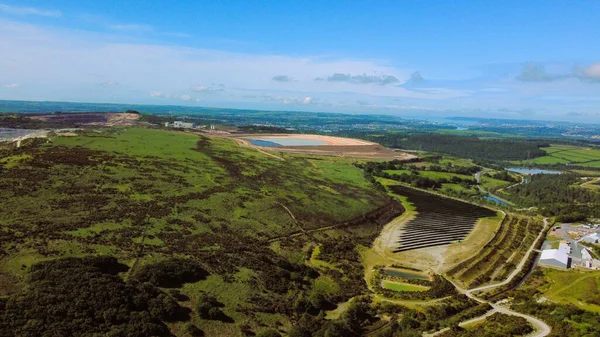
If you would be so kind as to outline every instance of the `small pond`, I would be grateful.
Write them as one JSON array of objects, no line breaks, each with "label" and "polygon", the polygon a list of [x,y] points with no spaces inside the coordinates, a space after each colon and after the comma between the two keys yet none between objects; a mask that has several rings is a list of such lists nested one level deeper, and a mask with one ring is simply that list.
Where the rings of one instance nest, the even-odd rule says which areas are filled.
[{"label": "small pond", "polygon": [[548,170],[532,168],[517,168],[513,167],[511,168],[506,168],[506,170],[517,173],[522,174],[560,174],[564,172],[559,171]]},{"label": "small pond", "polygon": [[315,146],[326,145],[328,144],[324,141],[313,139],[290,138],[270,137],[253,138],[244,138],[252,144],[258,146],[272,147],[279,146]]},{"label": "small pond", "polygon": [[497,198],[490,196],[484,196],[484,199],[491,201],[497,204],[499,204],[503,206],[508,206],[510,205],[506,202]]},{"label": "small pond", "polygon": [[399,269],[384,269],[383,271],[386,275],[399,277],[411,279],[414,279],[429,280],[429,276],[425,274],[414,271]]}]

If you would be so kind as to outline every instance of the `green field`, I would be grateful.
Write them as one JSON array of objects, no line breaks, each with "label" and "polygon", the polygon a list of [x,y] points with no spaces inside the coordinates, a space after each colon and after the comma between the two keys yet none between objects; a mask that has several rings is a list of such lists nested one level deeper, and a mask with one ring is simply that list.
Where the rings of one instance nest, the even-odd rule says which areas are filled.
[{"label": "green field", "polygon": [[591,148],[562,145],[551,145],[550,147],[542,148],[547,154],[546,156],[536,158],[529,160],[514,162],[522,165],[545,164],[549,165],[554,164],[570,164],[587,167],[600,167],[600,149],[596,148]]},{"label": "green field", "polygon": [[600,313],[600,271],[586,271],[586,272],[574,270],[563,271],[548,268],[544,272],[545,278],[549,285],[544,287],[543,292],[544,296],[553,301],[569,303],[586,310]]},{"label": "green field", "polygon": [[411,291],[409,292],[418,291],[424,291],[430,288],[425,286],[404,283],[385,280],[382,283],[383,287],[390,290],[399,291]]},{"label": "green field", "polygon": [[503,188],[512,184],[511,182],[500,180],[485,176],[485,174],[482,174],[480,180],[481,185],[485,190],[490,191],[495,191],[495,190]]}]

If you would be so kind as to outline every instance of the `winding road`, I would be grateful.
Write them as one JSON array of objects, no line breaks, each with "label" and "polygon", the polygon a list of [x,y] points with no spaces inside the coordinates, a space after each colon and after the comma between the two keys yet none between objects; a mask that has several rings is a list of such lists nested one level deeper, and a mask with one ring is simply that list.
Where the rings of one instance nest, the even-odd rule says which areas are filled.
[{"label": "winding road", "polygon": [[[544,217],[544,227],[540,232],[538,236],[513,272],[502,282],[496,284],[470,289],[465,289],[446,277],[446,279],[454,285],[459,292],[480,303],[489,303],[493,309],[480,316],[459,323],[459,326],[463,326],[474,322],[482,320],[494,313],[498,312],[509,315],[522,317],[528,321],[536,330],[526,337],[543,337],[548,335],[551,331],[551,327],[544,322],[532,316],[526,315],[512,310],[504,306],[499,302],[495,303],[491,303],[474,295],[473,292],[488,290],[508,284],[523,268],[529,256],[535,249],[536,243],[541,240],[549,225],[548,221]],[[424,337],[430,337],[438,335],[450,329],[446,328],[429,334],[423,334]]]}]

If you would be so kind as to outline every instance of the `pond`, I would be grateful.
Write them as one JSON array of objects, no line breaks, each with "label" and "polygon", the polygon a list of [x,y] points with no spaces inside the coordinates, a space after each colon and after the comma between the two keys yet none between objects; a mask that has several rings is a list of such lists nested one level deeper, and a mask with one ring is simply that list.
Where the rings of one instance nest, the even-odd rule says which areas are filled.
[{"label": "pond", "polygon": [[497,198],[490,196],[484,196],[484,199],[491,201],[497,204],[499,204],[503,206],[508,206],[510,205],[506,202]]},{"label": "pond", "polygon": [[429,280],[429,276],[428,275],[413,271],[398,269],[384,269],[383,271],[386,275],[399,277],[403,278],[414,279]]},{"label": "pond", "polygon": [[506,168],[507,171],[509,171],[521,174],[560,174],[564,172],[559,171],[548,170],[532,168],[517,168],[513,167],[511,168]]},{"label": "pond", "polygon": [[24,136],[31,133],[38,131],[36,130],[22,129],[18,129],[0,128],[0,141],[9,141],[13,139],[14,138]]},{"label": "pond", "polygon": [[244,138],[252,144],[258,146],[270,147],[283,146],[315,146],[326,145],[328,144],[324,141],[313,139],[290,138],[274,137],[263,137],[259,138]]}]

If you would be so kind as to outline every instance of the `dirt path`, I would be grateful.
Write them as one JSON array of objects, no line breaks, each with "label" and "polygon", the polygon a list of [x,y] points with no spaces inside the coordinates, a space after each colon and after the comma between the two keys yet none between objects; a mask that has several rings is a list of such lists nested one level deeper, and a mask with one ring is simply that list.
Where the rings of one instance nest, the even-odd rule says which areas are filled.
[{"label": "dirt path", "polygon": [[[522,317],[528,321],[536,330],[526,337],[542,337],[546,336],[551,332],[551,328],[544,322],[534,317],[517,312],[503,306],[499,303],[491,303],[485,300],[479,298],[472,293],[499,287],[508,283],[522,270],[529,256],[532,252],[537,242],[542,239],[545,232],[549,225],[548,221],[544,217],[544,227],[516,268],[505,281],[495,284],[476,288],[468,290],[460,287],[458,284],[447,278],[456,288],[459,292],[480,303],[488,303],[494,308],[483,315],[460,323],[459,325],[471,323],[475,321],[482,320],[488,316],[489,316],[491,311],[498,312],[509,315]],[[429,334],[423,334],[423,336],[434,336],[448,330],[446,329]]]},{"label": "dirt path", "polygon": [[513,272],[503,281],[499,283],[480,287],[468,290],[471,292],[475,292],[487,290],[501,286],[505,285],[512,281],[513,278],[521,271],[530,255],[534,250],[537,242],[542,239],[549,225],[547,220],[548,219],[544,218],[544,226],[540,232],[539,232],[538,236],[521,260]]}]

